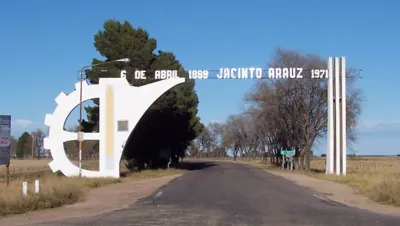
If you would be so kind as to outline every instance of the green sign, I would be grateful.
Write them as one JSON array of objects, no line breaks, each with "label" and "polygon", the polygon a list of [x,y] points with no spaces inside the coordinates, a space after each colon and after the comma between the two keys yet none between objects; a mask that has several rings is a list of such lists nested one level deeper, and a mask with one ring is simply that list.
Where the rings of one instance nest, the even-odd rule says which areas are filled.
[{"label": "green sign", "polygon": [[281,150],[281,154],[284,155],[291,155],[291,156],[295,155],[295,150]]}]

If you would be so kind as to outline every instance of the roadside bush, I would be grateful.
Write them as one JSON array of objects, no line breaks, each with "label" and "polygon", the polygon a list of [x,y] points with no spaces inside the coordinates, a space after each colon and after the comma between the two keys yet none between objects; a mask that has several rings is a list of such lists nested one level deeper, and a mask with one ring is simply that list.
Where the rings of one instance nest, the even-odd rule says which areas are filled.
[{"label": "roadside bush", "polygon": [[374,185],[369,193],[370,197],[374,200],[378,202],[395,206],[400,206],[400,181],[392,180],[387,180],[375,185]]}]

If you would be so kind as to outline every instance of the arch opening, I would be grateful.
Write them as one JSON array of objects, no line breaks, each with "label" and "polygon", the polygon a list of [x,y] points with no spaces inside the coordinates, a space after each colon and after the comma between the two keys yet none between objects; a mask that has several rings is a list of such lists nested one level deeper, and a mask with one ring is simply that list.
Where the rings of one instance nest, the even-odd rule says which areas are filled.
[{"label": "arch opening", "polygon": [[179,158],[184,158],[185,148],[189,145],[181,141],[185,140],[187,135],[187,130],[189,122],[189,115],[186,113],[178,112],[174,109],[165,109],[161,110],[155,109],[152,105],[146,112],[139,121],[136,126],[130,134],[123,149],[122,159],[126,161],[126,167],[131,170],[141,170],[147,168],[155,169],[160,168],[167,168],[170,161],[170,159],[172,164],[176,164],[179,160]]},{"label": "arch opening", "polygon": [[[82,169],[92,170],[96,171],[99,170],[99,140],[84,140],[82,148]],[[89,107],[94,108],[99,107],[95,104],[99,99],[95,98],[89,99],[82,102],[82,114],[84,133],[97,133],[100,125],[98,110],[96,114],[92,114],[90,119],[88,117],[85,108]],[[79,132],[79,102],[69,113],[63,125],[64,131],[69,132],[75,133]],[[78,167],[79,165],[79,143],[77,139],[62,142],[63,143],[64,151],[67,157],[71,162],[74,165]],[[91,123],[92,121],[96,121],[96,124]]]}]

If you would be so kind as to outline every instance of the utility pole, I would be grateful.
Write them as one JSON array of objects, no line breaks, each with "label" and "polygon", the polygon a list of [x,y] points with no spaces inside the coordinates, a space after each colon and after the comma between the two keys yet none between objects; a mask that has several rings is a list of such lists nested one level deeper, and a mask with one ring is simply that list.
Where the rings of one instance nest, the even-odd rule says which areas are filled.
[{"label": "utility pole", "polygon": [[35,142],[35,134],[37,133],[33,132],[31,135],[32,142],[30,143],[32,143],[31,148],[31,158],[34,159],[34,150],[35,144],[34,146]]}]

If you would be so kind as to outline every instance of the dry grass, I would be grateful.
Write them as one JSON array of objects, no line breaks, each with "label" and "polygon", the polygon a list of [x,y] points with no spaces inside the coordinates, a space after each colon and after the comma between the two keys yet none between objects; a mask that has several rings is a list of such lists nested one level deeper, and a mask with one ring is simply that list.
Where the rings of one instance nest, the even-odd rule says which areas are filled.
[{"label": "dry grass", "polygon": [[[30,175],[40,173],[51,171],[51,170],[48,164],[49,163],[51,162],[51,159],[32,160],[33,159],[19,160],[11,159],[9,169],[9,171],[11,178]],[[96,160],[87,160],[83,161],[83,168],[88,169],[97,170],[98,168],[98,161]],[[4,177],[6,173],[6,166],[2,165],[1,167],[0,165],[0,177]],[[77,161],[72,161],[73,163],[77,165]]]},{"label": "dry grass", "polygon": [[347,159],[347,176],[325,175],[325,159],[314,159],[311,163],[312,172],[307,173],[308,175],[319,178],[338,182],[346,184],[354,188],[358,192],[367,196],[373,200],[378,202],[395,206],[400,206],[400,157],[362,157],[358,159]]},{"label": "dry grass", "polygon": [[[50,169],[48,165],[48,164],[51,160],[46,159],[40,160],[16,160],[12,159],[10,163],[9,169],[10,175],[12,178],[16,176],[23,176],[41,172],[49,171]],[[6,173],[6,166],[2,165],[0,165],[0,176],[4,178],[4,177]]]},{"label": "dry grass", "polygon": [[25,197],[22,196],[22,181],[12,181],[8,189],[3,183],[0,189],[0,215],[4,216],[12,214],[18,214],[32,211],[40,209],[51,208],[58,207],[62,205],[71,204],[80,200],[83,198],[83,191],[74,182],[59,178],[59,179],[49,179],[40,180],[40,190],[39,194],[32,193],[33,188],[33,184],[30,180],[28,183],[28,188],[29,194]]},{"label": "dry grass", "polygon": [[[4,178],[0,184],[0,216],[4,216],[12,214],[19,214],[41,209],[52,208],[58,207],[63,205],[75,203],[84,199],[85,189],[100,187],[109,184],[148,179],[177,174],[186,172],[183,170],[174,169],[166,170],[146,170],[141,172],[131,173],[126,173],[127,171],[122,165],[121,169],[127,174],[118,179],[106,178],[95,178],[91,179],[79,178],[67,178],[63,176],[59,176],[51,172],[43,172],[30,174],[26,172],[35,172],[46,167],[49,160],[15,160],[10,163],[23,168],[23,173],[10,178],[10,183],[7,188]],[[23,198],[22,191],[22,181],[28,182],[28,195]],[[40,182],[40,190],[39,194],[33,193],[34,187],[34,182],[37,178]],[[94,169],[97,161],[88,161],[85,168]],[[45,171],[49,171],[48,167]]]}]

